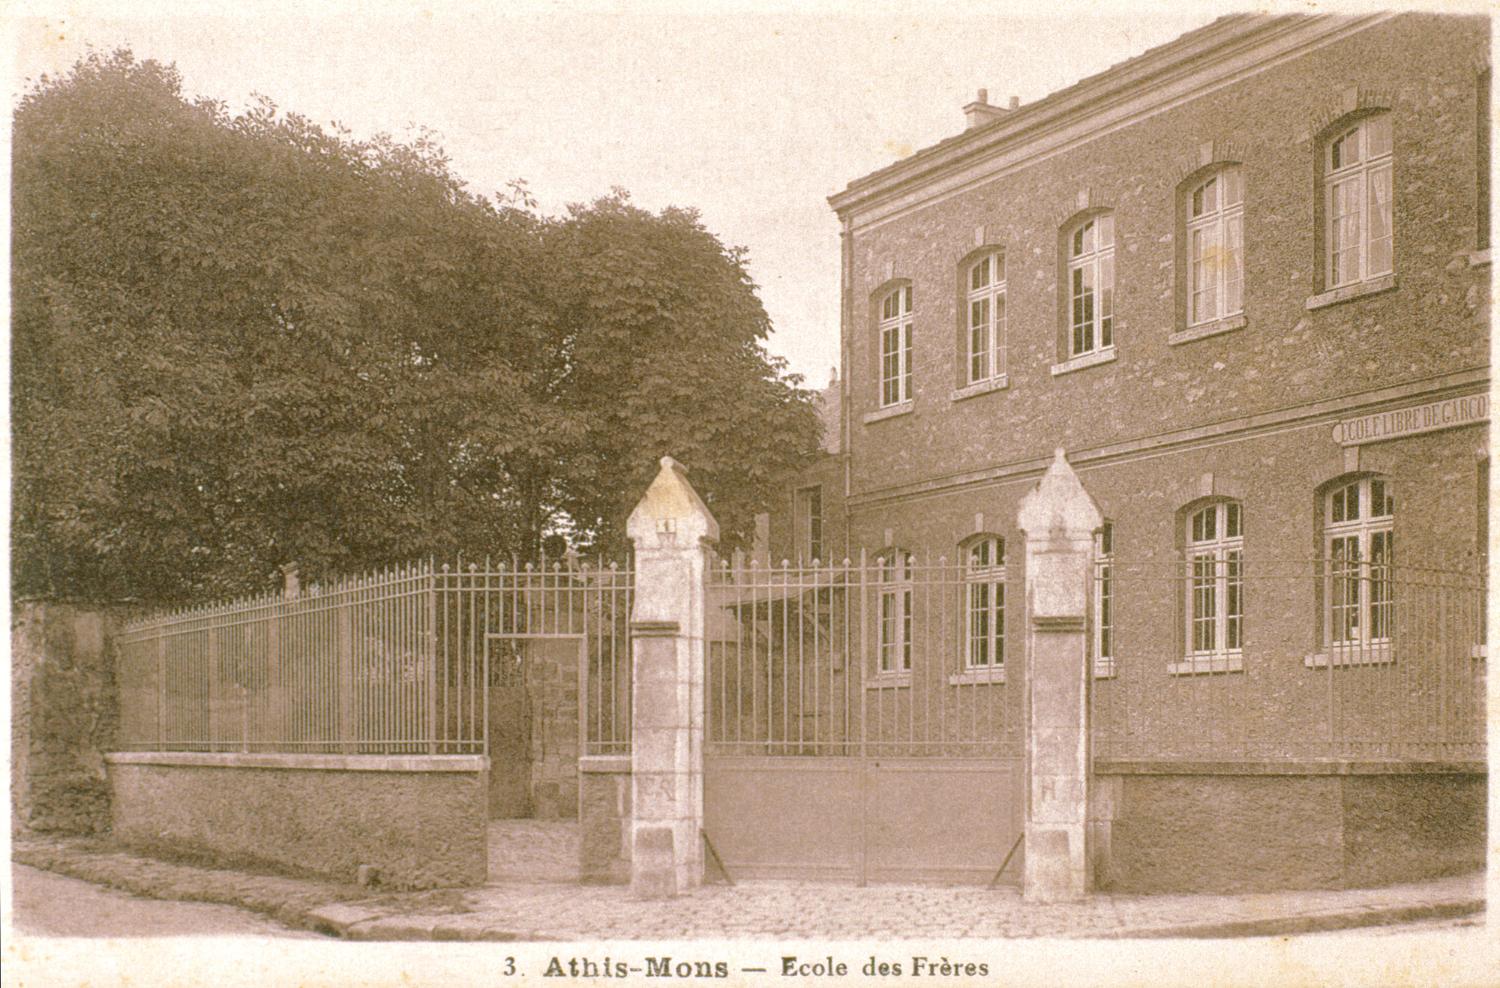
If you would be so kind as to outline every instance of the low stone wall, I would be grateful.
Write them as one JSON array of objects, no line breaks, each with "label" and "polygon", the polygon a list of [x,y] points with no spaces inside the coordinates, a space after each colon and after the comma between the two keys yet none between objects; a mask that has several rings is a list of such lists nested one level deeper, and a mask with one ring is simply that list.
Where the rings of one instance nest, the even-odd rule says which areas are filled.
[{"label": "low stone wall", "polygon": [[113,746],[118,716],[118,702],[109,639],[115,611],[71,603],[24,600],[13,605],[11,635],[11,753],[10,780],[12,832],[94,833],[108,829],[110,813],[104,754]]},{"label": "low stone wall", "polygon": [[625,884],[630,879],[630,842],[631,758],[627,755],[587,756],[579,760],[581,786],[580,809],[580,874],[583,882],[593,884]]},{"label": "low stone wall", "polygon": [[342,881],[356,881],[361,865],[373,866],[381,884],[402,888],[432,888],[483,884],[487,872],[486,811],[487,762],[483,756],[426,756],[116,753],[107,756],[115,838],[142,851],[203,856],[227,865],[257,865],[296,874],[313,874]]},{"label": "low stone wall", "polygon": [[1374,886],[1461,873],[1485,866],[1486,778],[1483,766],[1346,763],[1169,765],[1102,763],[1096,767],[1092,832],[1095,887],[1128,892],[1233,892]]}]

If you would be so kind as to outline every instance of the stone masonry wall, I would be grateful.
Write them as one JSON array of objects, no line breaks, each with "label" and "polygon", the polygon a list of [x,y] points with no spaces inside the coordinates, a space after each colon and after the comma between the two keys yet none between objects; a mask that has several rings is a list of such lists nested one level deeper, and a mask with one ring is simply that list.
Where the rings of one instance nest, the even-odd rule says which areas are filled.
[{"label": "stone masonry wall", "polygon": [[375,867],[383,885],[414,888],[482,885],[487,871],[485,777],[483,769],[459,771],[340,770],[240,767],[206,764],[156,764],[121,761],[130,756],[114,756],[109,767],[115,837],[124,844],[146,852],[201,855],[228,865],[257,865],[295,874],[314,874],[348,882],[356,880],[361,864]]},{"label": "stone masonry wall", "polygon": [[531,796],[532,816],[537,819],[572,819],[578,816],[579,786],[579,704],[578,700],[579,644],[573,638],[553,641],[535,641],[528,644],[528,689],[531,695]]},{"label": "stone masonry wall", "polygon": [[[1488,365],[1488,268],[1469,265],[1477,243],[1477,86],[1490,42],[1480,19],[1407,15],[1371,27],[1024,166],[867,228],[856,218],[851,243],[850,324],[845,327],[853,495],[1048,455],[1054,447],[1081,449]],[[1355,87],[1364,106],[1389,106],[1394,128],[1395,289],[1308,312],[1305,302],[1320,289],[1314,211],[1318,134],[1342,113],[1344,94]],[[1216,160],[1240,162],[1244,176],[1244,329],[1173,346],[1167,339],[1177,328],[1176,216],[1179,184],[1197,167],[1202,146],[1212,143]],[[1058,281],[1059,231],[1079,209],[1080,196],[1115,213],[1115,361],[1055,376],[1060,330]],[[978,227],[986,245],[1004,250],[1007,262],[1008,388],[959,399],[960,264],[975,250]],[[910,413],[863,424],[879,403],[877,308],[886,286],[904,282],[913,286],[913,408]]]},{"label": "stone masonry wall", "polygon": [[83,834],[108,830],[110,815],[104,753],[112,748],[118,716],[118,701],[108,640],[114,619],[108,612],[81,605],[23,600],[13,604],[11,639],[11,829]]}]

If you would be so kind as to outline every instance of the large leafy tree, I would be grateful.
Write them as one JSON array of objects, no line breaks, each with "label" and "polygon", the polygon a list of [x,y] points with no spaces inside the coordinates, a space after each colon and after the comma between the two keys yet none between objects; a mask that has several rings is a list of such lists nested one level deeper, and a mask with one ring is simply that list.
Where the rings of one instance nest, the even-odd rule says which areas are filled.
[{"label": "large leafy tree", "polygon": [[281,563],[295,560],[316,576],[432,553],[534,552],[546,532],[616,549],[627,510],[663,451],[688,462],[732,538],[743,535],[770,479],[810,448],[816,428],[805,395],[762,348],[769,327],[738,252],[724,249],[688,211],[641,212],[618,195],[549,219],[522,202],[498,205],[466,191],[433,141],[356,140],[265,104],[233,116],[215,101],[185,99],[175,70],[119,52],[85,58],[63,79],[42,79],[17,107],[13,138],[13,583],[17,592],[169,601],[263,587]]}]

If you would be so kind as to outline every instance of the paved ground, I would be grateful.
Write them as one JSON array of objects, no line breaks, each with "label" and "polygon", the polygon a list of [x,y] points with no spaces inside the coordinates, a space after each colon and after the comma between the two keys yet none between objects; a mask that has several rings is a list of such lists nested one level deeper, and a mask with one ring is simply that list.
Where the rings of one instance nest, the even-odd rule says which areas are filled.
[{"label": "paved ground", "polygon": [[1025,904],[1016,890],[919,886],[852,887],[832,884],[763,882],[707,886],[670,901],[640,901],[624,887],[568,884],[568,842],[576,840],[576,826],[526,823],[501,825],[490,835],[499,852],[489,885],[479,889],[379,894],[353,886],[171,864],[124,853],[94,840],[30,839],[15,842],[17,861],[148,896],[239,905],[274,917],[284,924],[361,940],[862,939],[1057,937],[1274,936],[1379,925],[1448,920],[1478,914],[1483,908],[1483,875],[1475,874],[1382,889],[1229,895],[1096,896],[1078,905]]},{"label": "paved ground", "polygon": [[17,864],[12,868],[12,888],[17,931],[30,935],[56,937],[108,937],[212,935],[272,936],[322,939],[313,933],[292,930],[263,916],[231,906],[141,898],[76,879]]}]

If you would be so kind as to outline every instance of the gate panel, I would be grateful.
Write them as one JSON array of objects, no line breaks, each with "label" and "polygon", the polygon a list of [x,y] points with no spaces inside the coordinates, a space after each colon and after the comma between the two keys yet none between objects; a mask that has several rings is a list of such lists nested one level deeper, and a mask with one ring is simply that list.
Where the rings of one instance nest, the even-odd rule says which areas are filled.
[{"label": "gate panel", "polygon": [[[1021,829],[1020,779],[1022,770],[1019,760],[905,759],[881,759],[870,762],[868,799],[865,806],[868,880],[889,882],[934,881],[957,883],[989,883]],[[1018,854],[1001,880],[1017,884],[1021,873]]]},{"label": "gate panel", "polygon": [[713,572],[708,590],[705,768],[705,830],[731,876],[891,881],[989,882],[1020,831],[1020,662],[1007,662],[1004,543],[989,535],[960,562],[918,561],[909,553],[894,549],[874,559],[801,567],[722,566]]},{"label": "gate panel", "polygon": [[859,829],[861,825],[860,764],[858,759],[826,758],[709,756],[705,758],[705,828],[728,873],[735,878],[805,878],[853,881],[859,876]]}]

